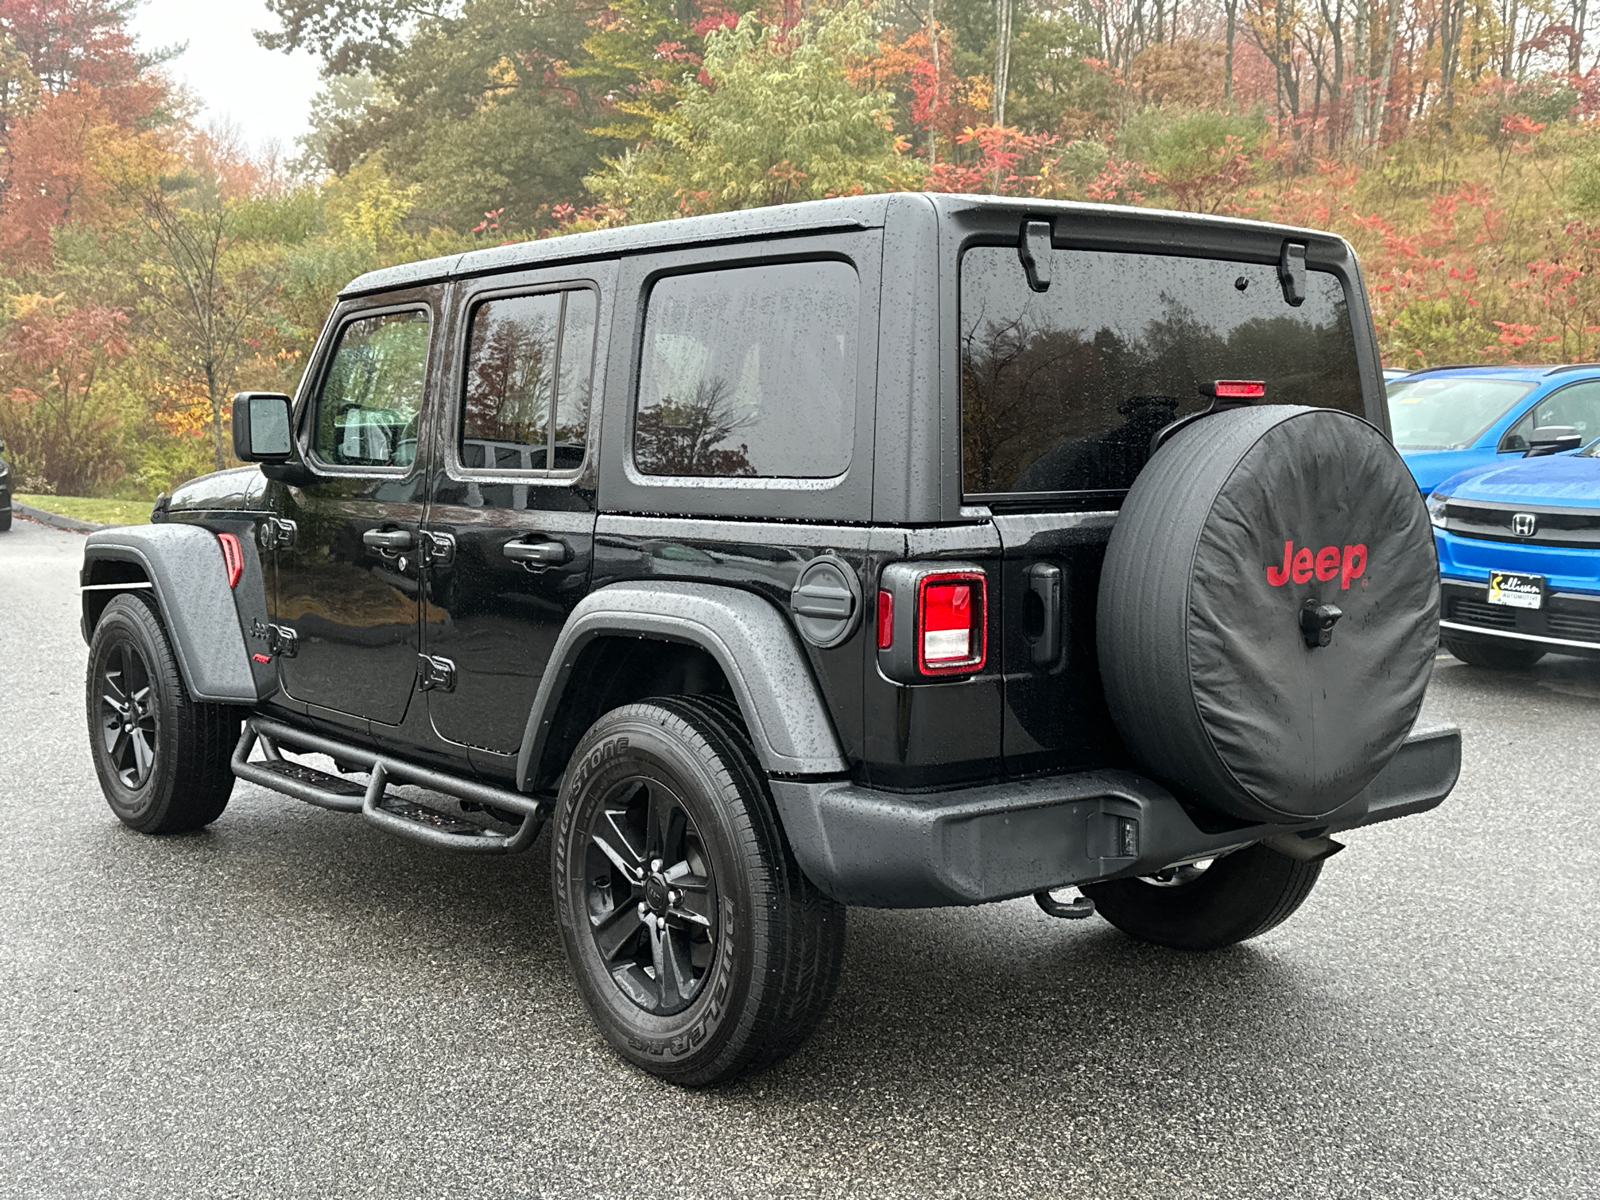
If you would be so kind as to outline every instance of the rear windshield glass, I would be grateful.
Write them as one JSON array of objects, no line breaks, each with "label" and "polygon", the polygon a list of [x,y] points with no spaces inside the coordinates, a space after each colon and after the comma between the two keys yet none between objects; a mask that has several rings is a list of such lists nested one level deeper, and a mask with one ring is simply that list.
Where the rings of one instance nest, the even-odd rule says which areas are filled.
[{"label": "rear windshield glass", "polygon": [[1534,387],[1533,383],[1502,379],[1421,377],[1397,380],[1387,387],[1388,405],[1394,443],[1402,450],[1431,450],[1458,449],[1472,444]]},{"label": "rear windshield glass", "polygon": [[968,495],[1078,491],[1119,492],[1128,488],[1148,457],[1151,435],[1173,420],[1210,404],[1200,387],[1221,379],[1263,381],[1268,402],[1330,407],[1365,415],[1349,312],[1341,283],[1330,272],[1308,271],[1305,303],[1291,307],[1272,266],[1183,257],[1060,249],[1051,251],[1051,287],[1042,293],[1031,290],[1015,247],[971,247],[962,257],[960,301],[964,487]]}]

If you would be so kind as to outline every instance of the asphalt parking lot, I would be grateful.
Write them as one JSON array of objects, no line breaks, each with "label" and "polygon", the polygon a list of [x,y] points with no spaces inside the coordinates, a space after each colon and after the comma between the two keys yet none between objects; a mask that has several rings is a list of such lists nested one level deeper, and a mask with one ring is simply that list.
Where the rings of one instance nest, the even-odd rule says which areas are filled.
[{"label": "asphalt parking lot", "polygon": [[681,1092],[623,1065],[602,1046],[568,980],[552,918],[543,848],[510,860],[458,859],[241,783],[224,818],[200,835],[155,840],[123,830],[101,799],[86,748],[75,582],[81,538],[19,521],[0,545],[0,1197],[382,1196],[1341,1197],[1582,1197],[1600,1194],[1600,807],[1600,665],[1553,657],[1523,675],[1497,676],[1440,659],[1428,709],[1464,727],[1466,764],[1458,791],[1435,813],[1352,834],[1297,917],[1256,942],[1204,957],[1135,945],[1101,921],[1052,921],[1027,900],[960,911],[853,911],[840,994],[818,1036],[771,1072],[715,1092]]}]

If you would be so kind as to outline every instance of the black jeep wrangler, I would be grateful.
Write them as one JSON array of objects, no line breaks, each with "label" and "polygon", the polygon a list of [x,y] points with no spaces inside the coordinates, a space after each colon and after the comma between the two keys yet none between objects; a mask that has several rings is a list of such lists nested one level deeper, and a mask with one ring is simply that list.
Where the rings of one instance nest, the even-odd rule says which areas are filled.
[{"label": "black jeep wrangler", "polygon": [[82,572],[88,722],[99,779],[117,817],[144,833],[191,831],[222,815],[237,777],[446,850],[517,854],[550,822],[553,895],[574,979],[598,1027],[623,1057],[676,1083],[707,1084],[778,1061],[801,1044],[823,1016],[840,972],[846,906],[955,906],[1032,895],[1055,916],[1101,915],[1135,938],[1192,951],[1222,947],[1270,930],[1302,903],[1337,844],[1329,834],[1436,807],[1459,771],[1457,731],[1414,727],[1436,651],[1439,586],[1428,515],[1389,440],[1379,362],[1355,257],[1335,235],[1239,221],[1060,203],[903,194],[829,201],[538,241],[379,271],[350,283],[327,324],[296,398],[249,392],[234,400],[236,469],[193,481],[157,505],[154,524],[89,537]]}]

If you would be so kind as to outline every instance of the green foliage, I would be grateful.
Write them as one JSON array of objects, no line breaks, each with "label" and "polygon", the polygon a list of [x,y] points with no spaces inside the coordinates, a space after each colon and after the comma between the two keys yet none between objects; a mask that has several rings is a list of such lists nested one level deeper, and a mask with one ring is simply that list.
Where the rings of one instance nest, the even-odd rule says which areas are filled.
[{"label": "green foliage", "polygon": [[603,120],[601,99],[592,86],[567,69],[591,31],[585,13],[564,0],[467,0],[457,15],[434,15],[420,21],[410,39],[385,57],[386,70],[359,118],[330,114],[322,157],[340,173],[378,156],[398,178],[416,186],[415,205],[460,233],[475,227],[488,212],[533,228],[553,202],[581,196],[581,178],[614,143],[589,131]]},{"label": "green foliage", "polygon": [[1044,15],[1033,13],[1018,17],[1010,64],[1010,82],[1006,112],[1007,124],[1023,129],[1047,131],[1065,137],[1076,137],[1099,130],[1114,120],[1116,101],[1111,78],[1083,61],[1096,53],[1097,39],[1095,32],[1064,12]]},{"label": "green foliage", "polygon": [[1258,108],[1245,113],[1228,113],[1216,111],[1177,111],[1152,106],[1130,116],[1118,134],[1117,142],[1121,154],[1144,163],[1162,174],[1171,174],[1204,165],[1233,138],[1237,139],[1244,153],[1253,153],[1260,148],[1269,131],[1264,111]]},{"label": "green foliage", "polygon": [[625,206],[633,219],[657,220],[687,212],[716,211],[904,187],[916,180],[917,166],[899,153],[888,113],[890,98],[881,92],[858,90],[849,74],[874,48],[872,25],[862,4],[851,3],[803,20],[788,31],[746,15],[735,28],[716,32],[707,37],[704,73],[710,83],[690,82],[674,112],[654,124],[652,145],[617,159],[584,181],[591,191],[611,203]]},{"label": "green foliage", "polygon": [[1566,206],[1573,215],[1591,219],[1600,216],[1600,154],[1589,153],[1574,159],[1569,170],[1565,192]]}]

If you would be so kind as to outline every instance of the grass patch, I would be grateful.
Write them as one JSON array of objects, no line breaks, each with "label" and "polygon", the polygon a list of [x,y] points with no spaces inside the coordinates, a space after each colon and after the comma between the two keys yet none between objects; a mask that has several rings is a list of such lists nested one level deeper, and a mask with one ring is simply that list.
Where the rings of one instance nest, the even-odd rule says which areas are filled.
[{"label": "grass patch", "polygon": [[149,523],[152,504],[148,501],[109,500],[79,497],[20,494],[13,496],[17,503],[76,519],[110,525],[132,525]]}]

